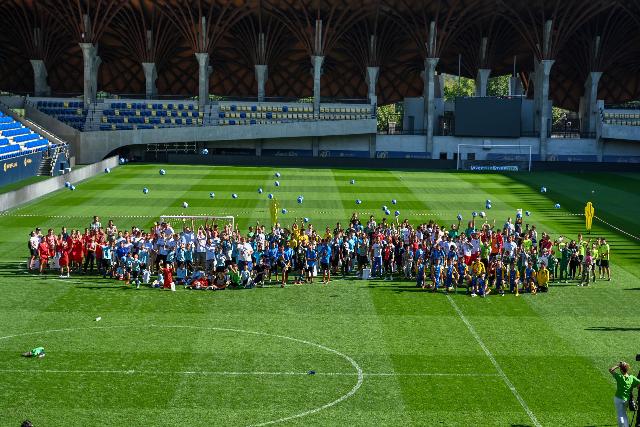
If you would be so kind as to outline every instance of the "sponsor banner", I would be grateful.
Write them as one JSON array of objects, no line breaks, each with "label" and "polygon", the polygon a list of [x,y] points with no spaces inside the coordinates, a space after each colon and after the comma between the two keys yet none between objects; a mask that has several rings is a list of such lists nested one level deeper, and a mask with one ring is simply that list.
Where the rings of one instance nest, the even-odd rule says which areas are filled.
[{"label": "sponsor banner", "polygon": [[266,149],[262,148],[262,156],[279,157],[313,157],[313,150],[295,149]]},{"label": "sponsor banner", "polygon": [[504,171],[511,172],[517,172],[520,170],[518,165],[471,165],[470,168],[471,171],[485,171],[506,172]]},{"label": "sponsor banner", "polygon": [[614,163],[640,163],[640,156],[603,156],[603,162]]},{"label": "sponsor banner", "polygon": [[0,186],[7,185],[28,178],[37,174],[40,165],[43,157],[43,152],[38,152],[1,161],[0,164]]},{"label": "sponsor banner", "polygon": [[381,159],[430,159],[431,157],[430,153],[422,152],[413,152],[391,151],[377,151],[376,154],[376,158]]},{"label": "sponsor banner", "polygon": [[351,158],[369,158],[370,154],[369,151],[340,150],[320,150],[319,153],[319,157],[330,157]]},{"label": "sponsor banner", "polygon": [[548,161],[574,162],[597,162],[598,160],[597,155],[550,155]]}]

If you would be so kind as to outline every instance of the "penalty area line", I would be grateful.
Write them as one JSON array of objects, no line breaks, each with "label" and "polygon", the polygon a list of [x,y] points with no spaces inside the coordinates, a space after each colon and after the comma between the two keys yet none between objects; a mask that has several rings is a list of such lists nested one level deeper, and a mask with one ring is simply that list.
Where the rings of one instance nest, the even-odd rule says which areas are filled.
[{"label": "penalty area line", "polygon": [[489,359],[503,381],[520,404],[531,420],[534,426],[541,427],[541,425],[534,414],[513,384],[509,379],[493,355],[484,343],[472,325],[449,294],[447,298],[455,311],[486,355]]}]

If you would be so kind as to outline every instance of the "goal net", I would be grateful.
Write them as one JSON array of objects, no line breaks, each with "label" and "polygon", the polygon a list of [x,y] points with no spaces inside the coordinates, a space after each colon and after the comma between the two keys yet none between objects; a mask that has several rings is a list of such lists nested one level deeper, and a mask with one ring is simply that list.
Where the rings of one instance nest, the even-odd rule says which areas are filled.
[{"label": "goal net", "polygon": [[191,227],[192,230],[196,230],[201,226],[212,226],[217,225],[219,229],[223,230],[226,226],[230,226],[231,231],[235,229],[235,218],[232,216],[208,216],[204,215],[198,216],[160,216],[160,221],[169,223],[175,228]]},{"label": "goal net", "polygon": [[482,145],[459,144],[457,156],[457,170],[510,172],[527,171],[531,171],[532,159],[532,145],[494,145],[486,143]]}]

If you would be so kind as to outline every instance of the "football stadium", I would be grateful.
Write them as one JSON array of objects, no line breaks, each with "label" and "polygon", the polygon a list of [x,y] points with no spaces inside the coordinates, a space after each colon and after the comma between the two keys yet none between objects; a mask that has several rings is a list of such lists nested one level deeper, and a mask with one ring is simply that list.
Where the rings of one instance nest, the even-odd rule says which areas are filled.
[{"label": "football stadium", "polygon": [[640,322],[640,0],[0,0],[0,419],[0,426],[261,426],[272,425],[349,426],[640,426]]}]

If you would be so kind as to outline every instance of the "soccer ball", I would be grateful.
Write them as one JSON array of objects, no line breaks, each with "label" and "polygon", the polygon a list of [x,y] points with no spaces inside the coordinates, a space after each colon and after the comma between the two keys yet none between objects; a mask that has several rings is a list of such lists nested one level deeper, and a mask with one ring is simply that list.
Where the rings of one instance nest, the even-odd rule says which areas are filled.
[{"label": "soccer ball", "polygon": [[400,216],[400,211],[398,210],[395,211],[395,215],[396,217]]},{"label": "soccer ball", "polygon": [[354,202],[358,205],[359,205],[363,202],[362,201],[358,199]]},{"label": "soccer ball", "polygon": [[461,214],[458,214],[457,217],[458,221],[462,221],[463,218]]},{"label": "soccer ball", "polygon": [[278,178],[282,175],[278,172],[276,172],[274,176],[277,178]]},{"label": "soccer ball", "polygon": [[486,209],[491,209],[492,207],[493,206],[489,203],[486,204]]},{"label": "soccer ball", "polygon": [[274,195],[270,193],[269,195],[268,193],[268,199],[273,199],[274,197]]},{"label": "soccer ball", "polygon": [[287,214],[288,213],[287,209],[285,209],[283,208],[281,212],[283,213],[281,214]]},{"label": "soccer ball", "polygon": [[275,181],[274,185],[277,187],[281,186],[280,185],[279,181]]},{"label": "soccer ball", "polygon": [[107,175],[108,174],[111,172],[110,168],[105,168],[104,171]]},{"label": "soccer ball", "polygon": [[395,199],[394,199],[391,201],[393,205],[396,205],[397,204],[397,200]]},{"label": "soccer ball", "polygon": [[237,199],[238,197],[239,196],[235,193],[233,193],[232,196],[233,199]]},{"label": "soccer ball", "polygon": [[525,214],[526,216],[530,216],[531,214],[531,212],[530,211],[526,211]]},{"label": "soccer ball", "polygon": [[160,169],[159,172],[160,175],[163,176],[167,173],[166,172],[164,169]]},{"label": "soccer ball", "polygon": [[558,203],[556,204],[555,205],[555,209],[560,209],[561,207],[562,206]]},{"label": "soccer ball", "polygon": [[119,161],[120,164],[124,164],[126,163],[126,159],[124,158],[120,158]]},{"label": "soccer ball", "polygon": [[351,179],[350,184],[353,184],[351,185],[355,184],[355,180],[353,179]]},{"label": "soccer ball", "polygon": [[486,202],[487,205],[490,205],[492,203],[490,199],[487,199]]},{"label": "soccer ball", "polygon": [[201,155],[208,155],[209,151],[208,153],[208,149],[204,148],[206,149],[203,149],[201,153],[203,154]]},{"label": "soccer ball", "polygon": [[148,194],[149,191],[148,188],[144,187],[142,191],[143,191],[143,194]]},{"label": "soccer ball", "polygon": [[215,193],[211,192],[209,195],[209,196],[212,200],[215,196]]},{"label": "soccer ball", "polygon": [[184,207],[182,208],[186,208],[184,209],[188,208],[188,204],[187,202],[183,202],[182,206]]},{"label": "soccer ball", "polygon": [[484,211],[481,211],[479,215],[480,215],[481,218],[485,218],[486,214]]},{"label": "soccer ball", "polygon": [[473,213],[472,211],[472,216],[475,217],[479,216],[478,215],[478,213],[474,211]]},{"label": "soccer ball", "polygon": [[304,203],[303,202],[303,196],[299,196],[297,199],[297,202],[300,204]]},{"label": "soccer ball", "polygon": [[540,191],[542,192],[540,193],[545,193],[547,192],[547,188],[543,186]]},{"label": "soccer ball", "polygon": [[383,212],[384,211],[387,211],[388,209],[388,208],[386,205],[382,207]]},{"label": "soccer ball", "polygon": [[76,187],[72,185],[69,187],[71,191],[75,191]]},{"label": "soccer ball", "polygon": [[258,189],[258,194],[262,194],[263,193],[263,189],[261,188]]},{"label": "soccer ball", "polygon": [[388,216],[392,213],[388,210],[385,210],[385,214]]},{"label": "soccer ball", "polygon": [[71,183],[68,181],[64,183],[65,187],[65,188],[69,188],[71,187]]},{"label": "soccer ball", "polygon": [[522,218],[522,215],[519,211],[516,215],[516,218]]},{"label": "soccer ball", "polygon": [[308,223],[309,222],[309,218],[305,217],[304,220],[305,223]]}]

